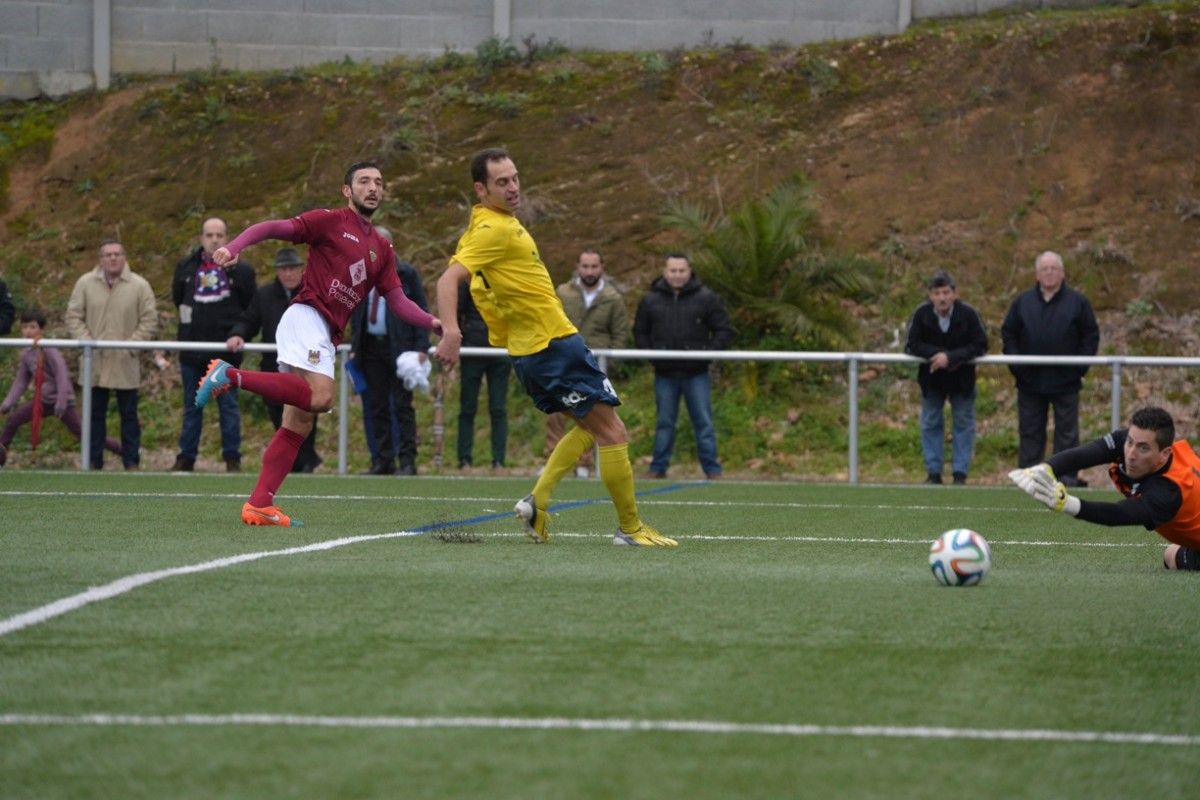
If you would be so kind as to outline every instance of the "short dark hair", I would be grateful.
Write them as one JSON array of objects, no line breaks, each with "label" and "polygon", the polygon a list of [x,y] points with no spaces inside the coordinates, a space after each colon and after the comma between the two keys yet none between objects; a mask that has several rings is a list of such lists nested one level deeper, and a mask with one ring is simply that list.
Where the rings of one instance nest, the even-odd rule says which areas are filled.
[{"label": "short dark hair", "polygon": [[382,171],[378,164],[373,161],[366,160],[357,162],[351,165],[347,170],[344,177],[344,185],[351,186],[356,172],[364,169],[371,168]]},{"label": "short dark hair", "polygon": [[664,261],[671,259],[681,259],[688,263],[690,268],[690,259],[686,253],[678,251],[674,251],[666,254]]},{"label": "short dark hair", "polygon": [[493,147],[479,151],[472,157],[470,165],[472,181],[486,185],[488,177],[488,163],[512,158],[505,148]]},{"label": "short dark hair", "polygon": [[593,247],[587,247],[580,251],[580,256],[589,254],[597,256],[602,264],[604,263],[604,258],[601,252],[597,249]]},{"label": "short dark hair", "polygon": [[1148,406],[1134,411],[1130,418],[1130,425],[1154,432],[1156,444],[1162,449],[1169,447],[1175,441],[1175,430],[1173,420],[1169,412],[1160,407]]},{"label": "short dark hair", "polygon": [[124,250],[123,243],[118,239],[114,238],[104,238],[99,244],[96,251],[98,252],[108,245],[120,245],[123,252]]},{"label": "short dark hair", "polygon": [[949,273],[945,270],[939,269],[934,272],[929,279],[927,286],[929,290],[946,287],[955,288],[955,284],[953,279]]},{"label": "short dark hair", "polygon": [[31,307],[21,312],[20,319],[20,323],[35,322],[42,328],[47,327],[47,319],[45,313],[36,307]]}]

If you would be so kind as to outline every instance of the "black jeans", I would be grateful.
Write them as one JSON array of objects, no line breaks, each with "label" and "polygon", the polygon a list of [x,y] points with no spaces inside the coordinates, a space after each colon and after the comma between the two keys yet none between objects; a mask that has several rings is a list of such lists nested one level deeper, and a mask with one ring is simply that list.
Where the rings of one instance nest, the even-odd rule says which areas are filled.
[{"label": "black jeans", "polygon": [[[321,463],[321,459],[315,450],[315,440],[317,435],[318,419],[314,418],[312,429],[298,451],[293,463],[292,472],[305,471],[306,466],[314,469]],[[272,403],[264,400],[268,415],[272,422],[277,431],[282,425],[283,405]]]},{"label": "black jeans", "polygon": [[507,357],[495,358],[465,357],[460,360],[461,381],[457,449],[460,464],[471,464],[473,460],[474,428],[481,383],[486,375],[488,396],[488,407],[491,424],[491,447],[493,464],[504,465],[506,456],[507,426],[506,402],[511,364]]},{"label": "black jeans", "polygon": [[[412,394],[396,376],[396,365],[386,338],[365,335],[362,352],[356,353],[356,359],[366,379],[367,387],[365,410],[371,421],[371,429],[378,460],[386,463],[396,461],[402,466],[415,465],[417,452],[416,418]],[[399,441],[393,442],[392,417],[393,412],[398,423]]]},{"label": "black jeans", "polygon": [[139,398],[137,389],[110,389],[106,387],[94,386],[92,390],[91,423],[89,446],[90,460],[92,469],[102,469],[106,435],[107,414],[110,396],[110,391],[115,392],[120,418],[121,448],[122,462],[125,467],[137,466],[140,461],[140,440],[141,430],[138,415],[138,406]]},{"label": "black jeans", "polygon": [[[1034,466],[1045,461],[1047,415],[1049,407],[1053,405],[1054,421],[1053,453],[1079,446],[1080,439],[1078,418],[1079,402],[1079,393],[1043,394],[1018,390],[1019,451],[1018,456],[1018,467],[1025,468]],[[1059,479],[1076,476],[1059,475]]]}]

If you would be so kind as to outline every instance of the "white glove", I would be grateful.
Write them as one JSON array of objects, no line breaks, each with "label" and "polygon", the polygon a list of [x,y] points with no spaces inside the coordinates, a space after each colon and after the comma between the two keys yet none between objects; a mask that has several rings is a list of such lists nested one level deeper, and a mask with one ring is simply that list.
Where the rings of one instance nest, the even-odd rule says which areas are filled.
[{"label": "white glove", "polygon": [[1072,516],[1077,516],[1081,505],[1079,499],[1067,493],[1065,486],[1055,478],[1053,471],[1048,464],[1043,463],[1031,468],[1014,470],[1009,473],[1009,478],[1020,488],[1032,497],[1045,505],[1052,510],[1066,513]]}]

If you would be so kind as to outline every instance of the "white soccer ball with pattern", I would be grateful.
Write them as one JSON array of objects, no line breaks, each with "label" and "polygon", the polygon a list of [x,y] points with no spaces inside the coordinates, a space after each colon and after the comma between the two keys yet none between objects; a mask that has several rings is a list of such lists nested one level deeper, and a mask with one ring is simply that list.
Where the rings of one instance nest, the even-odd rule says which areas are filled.
[{"label": "white soccer ball with pattern", "polygon": [[990,569],[992,562],[990,548],[984,537],[970,529],[961,528],[947,531],[941,534],[933,543],[930,550],[929,561],[934,578],[940,583],[947,586],[971,586],[979,583]]}]

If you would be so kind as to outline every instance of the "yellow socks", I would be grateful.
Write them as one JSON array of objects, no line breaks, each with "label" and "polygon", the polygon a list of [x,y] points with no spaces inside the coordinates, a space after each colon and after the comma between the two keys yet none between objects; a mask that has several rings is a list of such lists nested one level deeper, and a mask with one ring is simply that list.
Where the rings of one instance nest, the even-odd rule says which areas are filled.
[{"label": "yellow socks", "polygon": [[641,525],[637,509],[632,467],[628,455],[628,444],[602,446],[599,450],[599,466],[601,477],[611,497],[617,512],[620,530],[627,532],[636,531]]},{"label": "yellow socks", "polygon": [[551,454],[532,492],[536,505],[543,509],[547,507],[553,490],[561,479],[572,470],[584,452],[594,445],[594,437],[581,428],[575,427],[562,437]]}]

